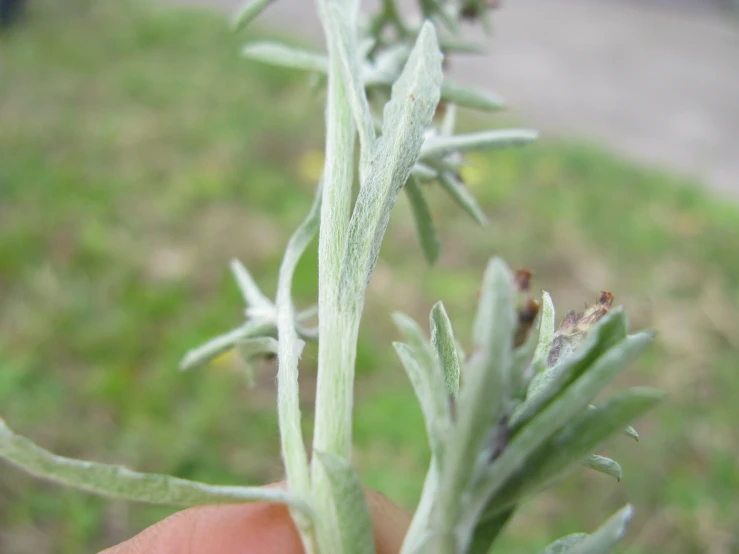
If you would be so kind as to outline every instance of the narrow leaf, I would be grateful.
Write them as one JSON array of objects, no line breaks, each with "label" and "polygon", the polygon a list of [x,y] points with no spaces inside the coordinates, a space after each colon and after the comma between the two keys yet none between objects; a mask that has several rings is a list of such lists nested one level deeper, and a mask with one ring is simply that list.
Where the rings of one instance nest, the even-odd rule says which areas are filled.
[{"label": "narrow leaf", "polygon": [[585,466],[596,471],[600,472],[615,478],[617,481],[621,481],[622,477],[622,470],[620,464],[612,459],[598,455],[592,454],[587,459],[585,462]]},{"label": "narrow leaf", "polygon": [[479,54],[486,54],[488,50],[485,45],[477,43],[457,40],[441,39],[440,43],[442,51],[448,53]]},{"label": "narrow leaf", "polygon": [[461,365],[457,348],[457,343],[453,331],[452,325],[442,302],[438,302],[432,308],[430,317],[431,339],[431,343],[435,350],[438,359],[443,371],[447,394],[451,397],[456,397],[459,391],[460,369]]},{"label": "narrow leaf", "polygon": [[442,439],[451,424],[451,415],[449,398],[447,394],[443,374],[431,348],[417,323],[407,316],[396,312],[393,316],[394,321],[406,340],[409,344],[394,343],[394,345],[413,387],[422,409],[432,451],[436,459],[440,459],[442,455]]},{"label": "narrow leaf", "polygon": [[555,308],[551,297],[548,292],[544,291],[543,293],[540,325],[539,332],[539,340],[534,357],[534,361],[545,364],[552,346],[556,323],[555,316]]},{"label": "narrow leaf", "polygon": [[274,307],[271,301],[262,292],[244,265],[237,258],[230,261],[230,268],[239,289],[248,307],[261,312],[270,313],[274,313]]},{"label": "narrow leaf", "polygon": [[516,411],[511,419],[511,429],[514,434],[518,430],[569,384],[580,375],[606,350],[623,339],[626,335],[627,324],[625,315],[622,309],[618,308],[613,310],[596,325],[580,347],[574,354],[552,368],[541,372],[535,376],[529,387],[526,401]]},{"label": "narrow leaf", "polygon": [[445,79],[441,89],[441,97],[443,101],[453,103],[463,107],[488,111],[499,110],[505,107],[504,101],[499,97],[486,91],[464,86]]},{"label": "narrow leaf", "polygon": [[234,348],[238,342],[251,337],[258,337],[272,335],[275,331],[275,327],[274,323],[255,321],[251,321],[233,330],[218,336],[208,341],[202,345],[187,352],[181,361],[179,367],[182,372],[208,363],[224,353]]},{"label": "narrow leaf", "polygon": [[72,459],[56,455],[40,447],[30,440],[15,434],[7,426],[0,418],[0,456],[32,474],[97,494],[137,501],[178,506],[192,506],[204,504],[255,502],[282,502],[300,511],[307,517],[311,517],[311,510],[304,500],[284,490],[276,488],[218,486],[162,475],[138,473],[121,466]]},{"label": "narrow leaf", "polygon": [[359,60],[355,42],[350,35],[353,28],[345,14],[346,7],[336,3],[328,5],[328,19],[330,26],[328,37],[331,42],[332,49],[338,58],[341,70],[340,76],[348,102],[350,106],[359,135],[360,143],[360,179],[364,182],[364,177],[369,168],[369,164],[374,150],[376,136],[371,112],[364,85],[361,79]]},{"label": "narrow leaf", "polygon": [[449,136],[453,135],[456,126],[457,116],[457,107],[455,103],[450,103],[446,105],[444,116],[439,129],[442,136]]},{"label": "narrow leaf", "polygon": [[290,238],[280,267],[276,300],[278,339],[278,411],[282,453],[290,488],[308,496],[310,490],[309,467],[301,429],[298,376],[298,361],[304,345],[303,341],[298,338],[295,322],[296,317],[291,295],[294,272],[301,258],[318,231],[323,184],[317,187],[313,203],[305,219]]},{"label": "narrow leaf", "polygon": [[[530,449],[516,437],[499,460],[503,463],[505,455],[518,456],[521,462],[514,475],[507,479],[505,486],[488,503],[484,517],[490,517],[526,496],[537,492],[560,478],[611,437],[621,431],[626,423],[639,417],[655,406],[662,396],[659,392],[650,389],[637,388],[614,394],[599,411],[584,411],[578,415],[560,431],[534,449]],[[539,433],[538,426],[547,425],[547,418],[558,417],[553,409],[548,409],[523,429],[521,436],[531,427],[531,435]],[[558,403],[572,402],[574,395],[565,394],[552,404],[552,408]],[[500,470],[496,463],[490,469],[490,474]]]},{"label": "narrow leaf", "polygon": [[573,547],[579,544],[589,536],[584,533],[576,533],[561,538],[551,544],[543,550],[540,554],[568,554]]},{"label": "narrow leaf", "polygon": [[237,345],[240,355],[246,360],[248,360],[270,354],[278,354],[278,341],[272,337],[258,337],[260,338],[245,339],[238,342]]},{"label": "narrow leaf", "polygon": [[539,134],[534,131],[523,129],[510,129],[506,130],[492,130],[446,137],[438,136],[430,137],[422,146],[420,157],[424,159],[446,156],[455,152],[462,152],[487,149],[498,149],[524,146],[537,138]]},{"label": "narrow leaf", "polygon": [[[628,337],[610,349],[593,363],[581,376],[565,389],[514,436],[503,453],[490,467],[476,489],[475,499],[471,501],[472,510],[482,509],[504,485],[514,473],[525,468],[527,461],[538,448],[577,415],[581,418],[594,415],[598,413],[586,409],[591,400],[600,392],[632,361],[641,353],[652,340],[653,335],[649,333],[642,333]],[[638,414],[650,407],[658,400],[650,390],[643,399],[641,394],[632,394],[637,400]],[[591,438],[590,433],[576,439]],[[627,405],[631,407],[631,397],[627,397]],[[496,508],[506,507],[494,501]],[[571,455],[568,450],[561,455]],[[624,426],[626,422],[620,422],[620,426]],[[620,409],[614,412],[621,415]],[[589,452],[582,452],[583,456]]]},{"label": "narrow leaf", "polygon": [[473,493],[468,488],[474,475],[474,469],[484,449],[490,433],[504,412],[506,399],[509,392],[512,343],[516,321],[514,305],[514,290],[512,274],[504,262],[497,258],[489,262],[484,278],[474,329],[475,356],[465,368],[465,375],[460,388],[454,432],[450,434],[445,446],[445,457],[439,487],[439,494],[435,520],[435,529],[444,537],[455,535],[462,509],[468,503],[467,496]]},{"label": "narrow leaf", "polygon": [[341,540],[341,552],[355,554],[375,554],[372,522],[362,486],[357,476],[347,461],[337,455],[325,452],[316,452],[317,458],[322,465],[329,482]]},{"label": "narrow leaf", "polygon": [[247,0],[233,18],[232,25],[233,29],[238,31],[245,27],[261,14],[261,13],[273,0]]},{"label": "narrow leaf", "polygon": [[478,525],[476,528],[469,546],[464,554],[488,554],[492,546],[515,512],[515,506],[496,515],[495,517],[485,521],[484,524]]},{"label": "narrow leaf", "polygon": [[437,175],[437,171],[433,168],[427,165],[420,162],[418,162],[412,167],[411,175],[420,181],[430,181],[436,179]]},{"label": "narrow leaf", "polygon": [[451,196],[454,201],[472,217],[475,221],[481,225],[487,225],[487,218],[475,199],[464,184],[455,175],[450,172],[441,172],[439,175],[439,183],[444,190]]},{"label": "narrow leaf", "polygon": [[433,221],[430,209],[421,189],[415,179],[411,176],[406,183],[404,188],[410,203],[420,244],[425,258],[430,265],[434,264],[438,258],[440,251],[440,240]]},{"label": "narrow leaf", "polygon": [[378,141],[371,164],[372,170],[367,173],[367,181],[361,186],[349,227],[346,243],[347,248],[342,264],[342,304],[352,306],[357,310],[362,310],[364,292],[376,262],[392,208],[400,190],[409,177],[411,169],[417,161],[425,130],[431,122],[439,97],[441,78],[441,57],[434,29],[430,23],[425,23],[402,74],[393,87],[391,99],[384,108],[383,133]]},{"label": "narrow leaf", "polygon": [[244,369],[248,388],[254,388],[256,384],[255,371],[253,364],[254,359],[278,353],[278,341],[272,337],[261,337],[259,338],[241,340],[237,344],[238,351],[244,363]]},{"label": "narrow leaf", "polygon": [[[513,388],[514,398],[520,400],[525,397],[526,390],[533,376],[539,369],[540,365],[534,361],[534,356],[538,341],[538,334],[534,332],[530,332],[524,343],[514,350],[511,365],[511,373],[513,381]],[[535,327],[537,322],[535,321],[532,327]]]},{"label": "narrow leaf", "polygon": [[566,552],[569,554],[609,554],[624,535],[626,527],[632,518],[633,510],[631,506],[627,505],[608,520],[603,526]]},{"label": "narrow leaf", "polygon": [[303,49],[288,46],[284,44],[264,41],[265,42],[255,42],[247,44],[242,50],[242,55],[253,60],[273,65],[295,69],[324,73],[328,73],[328,61],[325,55]]}]

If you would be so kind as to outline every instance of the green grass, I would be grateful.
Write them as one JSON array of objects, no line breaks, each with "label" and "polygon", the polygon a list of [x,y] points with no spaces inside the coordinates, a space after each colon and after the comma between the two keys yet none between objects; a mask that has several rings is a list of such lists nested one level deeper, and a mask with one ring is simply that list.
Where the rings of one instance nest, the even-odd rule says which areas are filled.
[{"label": "green grass", "polygon": [[[260,367],[256,389],[248,390],[233,359],[186,375],[176,372],[177,359],[190,347],[239,323],[243,306],[226,269],[229,258],[238,256],[272,294],[283,245],[309,206],[313,185],[301,169],[305,155],[322,147],[322,98],[310,92],[303,79],[245,62],[236,55],[243,38],[230,35],[221,17],[193,11],[147,11],[118,2],[57,3],[37,0],[26,23],[0,39],[0,411],[9,424],[57,452],[219,483],[259,483],[281,477],[274,397],[274,366]],[[476,170],[468,180],[492,220],[488,229],[477,228],[437,190],[430,194],[445,249],[437,268],[424,267],[405,200],[401,198],[371,287],[360,347],[355,432],[356,462],[366,482],[411,508],[418,494],[427,457],[422,420],[389,342],[397,337],[388,314],[398,308],[424,321],[434,301],[444,299],[459,335],[467,337],[483,264],[494,253],[535,271],[537,285],[552,292],[561,312],[592,300],[601,288],[612,290],[630,312],[634,327],[655,327],[659,342],[621,382],[653,385],[669,392],[664,406],[639,424],[641,443],[618,438],[606,450],[625,467],[621,484],[583,470],[522,508],[499,552],[533,552],[556,535],[591,529],[628,499],[636,505],[636,518],[628,534],[629,553],[728,552],[739,546],[732,530],[739,528],[739,436],[736,432],[739,352],[739,209],[712,199],[692,184],[623,162],[590,145],[547,142],[524,150],[474,158]],[[171,510],[104,500],[37,481],[5,465],[0,472],[0,552],[85,553],[126,538]],[[296,291],[302,304],[315,298],[316,276],[315,247],[299,267]],[[308,432],[316,361],[314,347],[304,357],[302,380]]]}]

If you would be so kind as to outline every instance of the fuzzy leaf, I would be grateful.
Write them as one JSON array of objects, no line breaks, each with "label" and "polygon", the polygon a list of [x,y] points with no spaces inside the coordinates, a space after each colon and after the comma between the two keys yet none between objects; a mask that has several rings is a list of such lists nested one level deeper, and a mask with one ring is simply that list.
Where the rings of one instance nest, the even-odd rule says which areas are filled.
[{"label": "fuzzy leaf", "polygon": [[321,183],[317,188],[312,205],[305,219],[290,238],[280,267],[276,300],[278,338],[278,390],[277,394],[282,453],[290,488],[308,496],[310,488],[309,469],[306,451],[302,435],[298,377],[298,361],[304,345],[303,341],[299,339],[295,324],[296,317],[291,295],[294,272],[302,256],[318,232],[323,185]]},{"label": "fuzzy leaf", "polygon": [[328,69],[328,61],[325,55],[307,50],[289,46],[280,43],[263,41],[246,44],[242,50],[242,55],[253,60],[272,65],[301,70],[323,73],[327,73]]},{"label": "fuzzy leaf", "polygon": [[328,19],[330,26],[328,38],[332,43],[333,49],[338,58],[341,70],[340,75],[346,96],[352,112],[355,124],[358,129],[361,149],[360,154],[360,179],[364,182],[364,177],[369,167],[376,140],[372,116],[364,85],[361,79],[359,60],[355,42],[350,35],[352,27],[345,12],[346,7],[338,4],[328,4]]},{"label": "fuzzy leaf", "polygon": [[393,87],[391,99],[384,108],[383,133],[379,140],[371,164],[372,170],[366,174],[367,181],[361,186],[347,234],[346,250],[342,264],[342,304],[352,306],[357,310],[362,309],[364,292],[376,262],[392,208],[400,190],[409,177],[411,169],[417,161],[425,130],[431,122],[439,97],[441,78],[441,57],[433,25],[425,23],[402,74]]},{"label": "fuzzy leaf", "polygon": [[182,372],[208,363],[224,353],[232,349],[241,341],[249,338],[273,335],[275,332],[275,323],[256,321],[251,321],[233,330],[218,336],[208,341],[202,345],[187,352],[181,361],[179,367]]},{"label": "fuzzy leaf", "polygon": [[544,291],[542,297],[541,319],[539,333],[539,341],[533,361],[545,364],[552,346],[555,330],[555,308],[551,297],[548,292]]},{"label": "fuzzy leaf", "polygon": [[325,452],[316,452],[316,456],[323,468],[329,482],[341,540],[341,553],[371,554],[375,553],[372,522],[362,486],[357,476],[347,461],[337,455]]},{"label": "fuzzy leaf", "polygon": [[421,189],[415,179],[411,176],[406,183],[404,189],[411,206],[417,232],[422,250],[427,262],[432,266],[438,258],[440,250],[440,240],[433,221],[430,209]]},{"label": "fuzzy leaf", "polygon": [[[540,366],[534,360],[534,356],[538,341],[538,334],[530,331],[528,336],[523,344],[514,350],[511,365],[511,370],[514,398],[521,399],[525,397],[526,390],[530,381]],[[535,329],[537,323],[535,320],[533,326]]]},{"label": "fuzzy leaf", "polygon": [[573,547],[579,544],[589,536],[584,533],[576,533],[561,538],[551,544],[543,550],[540,554],[568,554]]},{"label": "fuzzy leaf", "polygon": [[[591,400],[600,392],[632,361],[643,351],[653,338],[652,333],[640,333],[626,338],[611,348],[591,364],[583,374],[564,390],[517,433],[512,438],[504,452],[488,469],[475,490],[474,497],[470,502],[473,513],[491,502],[494,509],[502,509],[516,499],[506,498],[507,504],[503,504],[494,497],[517,471],[523,470],[532,454],[574,417],[576,422],[598,413],[586,409]],[[627,407],[632,408],[631,397],[637,398],[637,414],[651,407],[658,399],[652,391],[643,393],[631,391],[627,398]],[[623,413],[619,405],[609,411],[609,415],[614,413],[620,427],[626,424],[621,418]],[[555,450],[567,458],[567,465],[572,464],[575,448],[571,450]],[[578,441],[593,440],[593,434],[581,432]],[[588,443],[588,451],[582,452],[581,457],[592,451],[593,443]],[[595,430],[602,428],[593,426],[592,431],[596,436]],[[586,425],[585,430],[591,431],[590,427]]]},{"label": "fuzzy leaf", "polygon": [[624,535],[626,527],[629,523],[633,514],[633,510],[631,506],[627,505],[608,520],[603,526],[567,551],[567,554],[609,554],[617,543]]},{"label": "fuzzy leaf", "polygon": [[247,306],[253,310],[265,313],[274,313],[274,307],[271,301],[262,292],[246,268],[239,260],[233,259],[230,263],[230,268],[234,278]]},{"label": "fuzzy leaf", "polygon": [[72,459],[56,455],[40,447],[30,440],[14,434],[0,418],[0,456],[32,474],[97,494],[137,501],[178,506],[191,506],[205,504],[251,502],[276,502],[285,503],[309,516],[311,511],[305,501],[291,493],[277,488],[216,486],[163,475],[138,473],[121,466]]},{"label": "fuzzy leaf", "polygon": [[460,369],[461,365],[452,326],[443,304],[439,302],[432,307],[430,318],[431,338],[431,343],[435,350],[439,362],[443,371],[447,394],[451,397],[456,397],[459,390]]},{"label": "fuzzy leaf", "polygon": [[439,175],[439,183],[444,190],[451,196],[454,201],[472,217],[475,221],[481,225],[487,225],[487,218],[475,199],[464,184],[455,176],[449,172],[441,172]]},{"label": "fuzzy leaf", "polygon": [[428,368],[423,366],[415,356],[412,349],[407,344],[395,342],[393,345],[399,357],[413,388],[420,405],[425,421],[428,439],[432,454],[435,459],[441,459],[443,452],[440,429],[439,414],[438,404],[435,400],[436,393],[435,389],[439,386],[429,374]]},{"label": "fuzzy leaf", "polygon": [[440,125],[439,130],[442,136],[449,136],[453,135],[457,120],[457,106],[452,103],[448,103],[446,107],[443,119]]},{"label": "fuzzy leaf", "polygon": [[[599,411],[584,411],[549,439],[527,453],[521,452],[521,458],[527,458],[507,481],[505,485],[487,505],[485,518],[490,517],[514,503],[519,502],[522,497],[532,494],[551,484],[584,459],[604,442],[622,430],[626,422],[636,419],[655,406],[662,397],[662,393],[650,389],[636,388],[614,394]],[[547,423],[546,417],[557,417],[555,410],[547,409],[524,429],[522,436],[530,426]],[[569,390],[552,404],[552,409],[558,403],[572,402],[575,397]],[[509,446],[512,451],[522,446],[516,437]],[[500,470],[495,463],[490,469],[491,476]],[[585,380],[590,371],[580,379]],[[532,434],[537,430],[532,426]],[[506,451],[500,459],[502,463]]]},{"label": "fuzzy leaf", "polygon": [[232,23],[233,30],[240,30],[245,27],[261,14],[261,13],[273,0],[247,0],[234,17]]},{"label": "fuzzy leaf", "polygon": [[453,153],[487,149],[498,149],[524,146],[537,138],[539,134],[534,131],[523,129],[508,129],[506,130],[492,130],[446,137],[437,135],[428,139],[422,147],[420,157],[424,159],[443,157]]},{"label": "fuzzy leaf", "polygon": [[276,339],[272,337],[260,337],[255,339],[247,339],[241,340],[235,345],[239,348],[239,353],[246,361],[260,356],[264,356],[268,354],[276,354],[279,347]]},{"label": "fuzzy leaf", "polygon": [[484,524],[477,526],[469,546],[464,554],[488,554],[492,545],[505,527],[515,512],[515,506],[497,515],[493,518],[486,520]]},{"label": "fuzzy leaf", "polygon": [[589,468],[613,477],[618,481],[621,481],[622,477],[622,470],[619,463],[609,458],[593,454],[589,456],[584,465]]},{"label": "fuzzy leaf", "polygon": [[272,337],[260,337],[258,338],[241,340],[237,344],[238,351],[245,365],[245,370],[247,382],[247,386],[252,389],[255,385],[255,377],[253,363],[254,359],[272,354],[276,355],[278,351],[278,341]]},{"label": "fuzzy leaf", "polygon": [[411,173],[412,177],[413,177],[420,181],[430,181],[436,179],[437,175],[437,171],[433,168],[427,165],[420,162],[417,162],[413,167]]},{"label": "fuzzy leaf", "polygon": [[580,347],[574,354],[552,368],[541,372],[535,376],[529,387],[526,401],[518,408],[511,419],[511,429],[514,433],[527,422],[570,383],[588,369],[594,361],[606,350],[626,337],[626,330],[627,326],[626,317],[622,309],[618,308],[613,310],[597,324]]},{"label": "fuzzy leaf", "polygon": [[488,111],[499,110],[505,107],[504,101],[499,97],[486,91],[481,90],[461,85],[448,80],[445,80],[442,86],[441,93],[441,97],[443,101],[453,103],[463,107]]},{"label": "fuzzy leaf", "polygon": [[510,385],[510,371],[512,343],[516,322],[514,303],[514,289],[512,273],[502,260],[495,258],[489,263],[484,277],[480,300],[474,326],[475,356],[465,368],[465,374],[460,388],[455,425],[445,445],[445,457],[439,484],[439,493],[434,526],[440,534],[440,539],[446,541],[457,535],[457,528],[463,507],[468,503],[467,496],[475,493],[468,488],[474,475],[474,469],[492,430],[502,416]]}]

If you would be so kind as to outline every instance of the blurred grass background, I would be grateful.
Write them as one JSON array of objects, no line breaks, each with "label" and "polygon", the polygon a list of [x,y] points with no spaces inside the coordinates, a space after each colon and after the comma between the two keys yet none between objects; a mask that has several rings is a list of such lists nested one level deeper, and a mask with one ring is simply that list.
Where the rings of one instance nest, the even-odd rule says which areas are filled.
[{"label": "blurred grass background", "polygon": [[[217,483],[260,483],[281,478],[274,395],[274,365],[260,366],[255,390],[247,389],[237,359],[227,356],[205,369],[186,374],[175,371],[185,350],[239,323],[244,306],[226,268],[229,258],[239,257],[271,295],[285,241],[307,210],[321,161],[323,98],[309,90],[304,79],[238,59],[243,38],[230,35],[222,17],[201,11],[145,8],[135,3],[36,0],[26,22],[0,37],[0,412],[10,425],[56,452]],[[546,141],[523,150],[476,157],[466,179],[492,221],[488,229],[477,228],[437,190],[430,195],[444,250],[437,268],[424,267],[405,198],[399,200],[371,287],[359,348],[355,433],[356,463],[366,483],[412,509],[419,492],[427,460],[422,418],[389,343],[397,337],[388,315],[396,308],[424,321],[433,302],[443,299],[461,337],[467,337],[482,270],[489,256],[500,254],[512,265],[532,268],[538,287],[550,290],[561,313],[594,300],[600,289],[613,290],[630,313],[634,327],[654,327],[659,333],[657,344],[619,384],[648,384],[668,391],[668,400],[638,427],[643,440],[615,439],[605,452],[623,463],[623,482],[581,471],[522,508],[496,552],[534,552],[558,535],[593,528],[628,500],[637,508],[624,551],[726,554],[739,551],[739,433],[735,430],[739,414],[739,208],[706,195],[698,185],[626,163],[591,145]],[[90,553],[128,537],[172,510],[101,499],[38,481],[5,464],[0,465],[0,553]],[[316,297],[315,245],[298,270],[295,295],[304,306]],[[304,356],[301,376],[307,434],[312,413],[316,352],[313,346]]]}]

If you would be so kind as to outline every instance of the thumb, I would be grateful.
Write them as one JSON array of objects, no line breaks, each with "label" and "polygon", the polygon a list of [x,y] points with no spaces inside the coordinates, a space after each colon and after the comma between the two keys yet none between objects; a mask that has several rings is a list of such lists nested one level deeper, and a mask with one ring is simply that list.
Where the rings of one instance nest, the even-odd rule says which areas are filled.
[{"label": "thumb", "polygon": [[[195,507],[179,512],[149,528],[130,540],[106,550],[99,554],[180,554],[185,552],[223,554],[303,554],[302,542],[285,505],[261,503]],[[373,521],[373,529],[377,554],[397,554],[400,550],[404,536],[410,523],[410,516],[386,497],[372,490],[367,490],[366,494]]]}]

